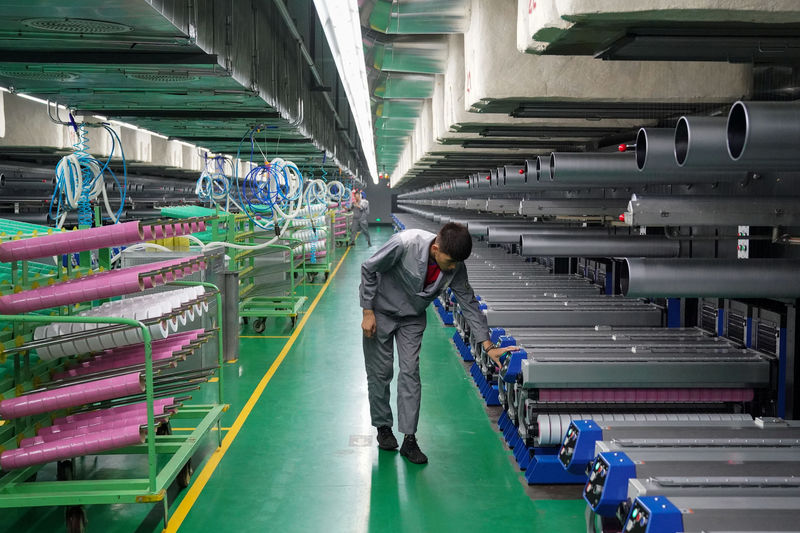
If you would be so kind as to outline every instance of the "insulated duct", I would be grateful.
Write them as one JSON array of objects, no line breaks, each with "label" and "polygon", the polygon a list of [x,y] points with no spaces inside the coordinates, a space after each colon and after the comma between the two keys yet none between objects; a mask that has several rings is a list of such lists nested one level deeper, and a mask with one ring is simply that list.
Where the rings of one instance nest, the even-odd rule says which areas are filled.
[{"label": "insulated duct", "polygon": [[595,232],[574,231],[560,235],[556,233],[522,234],[520,240],[520,255],[527,256],[550,257],[677,257],[680,253],[680,242],[662,237],[627,235],[606,235]]},{"label": "insulated duct", "polygon": [[705,297],[730,298],[800,298],[800,261],[776,259],[692,259],[676,258],[664,259],[628,258],[627,263],[627,276],[624,272],[621,280],[623,295],[630,297],[684,297],[688,298]]},{"label": "insulated duct", "polygon": [[727,147],[730,158],[752,170],[762,168],[792,168],[800,164],[798,149],[800,145],[800,102],[749,102],[737,101],[730,109],[727,124]]}]

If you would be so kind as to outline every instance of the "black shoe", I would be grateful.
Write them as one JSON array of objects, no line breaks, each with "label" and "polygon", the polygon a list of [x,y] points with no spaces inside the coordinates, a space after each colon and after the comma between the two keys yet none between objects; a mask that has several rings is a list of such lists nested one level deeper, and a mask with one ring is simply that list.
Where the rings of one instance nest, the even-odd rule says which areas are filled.
[{"label": "black shoe", "polygon": [[398,443],[390,427],[388,426],[380,426],[377,431],[377,439],[379,448],[385,450],[394,450],[398,448]]},{"label": "black shoe", "polygon": [[423,464],[428,462],[428,458],[420,449],[416,440],[415,435],[406,435],[401,448],[400,449],[400,454],[405,457],[411,462],[415,464]]}]

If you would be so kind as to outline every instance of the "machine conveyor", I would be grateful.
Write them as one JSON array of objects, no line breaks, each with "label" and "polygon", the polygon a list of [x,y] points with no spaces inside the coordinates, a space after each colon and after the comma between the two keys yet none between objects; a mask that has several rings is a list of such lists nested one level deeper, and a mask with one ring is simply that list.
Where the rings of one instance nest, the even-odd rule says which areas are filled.
[{"label": "machine conveyor", "polygon": [[733,350],[721,353],[698,353],[687,356],[672,357],[666,353],[654,353],[651,349],[649,354],[632,353],[622,354],[581,355],[561,354],[536,355],[521,361],[522,382],[523,388],[565,388],[569,389],[584,388],[689,388],[703,387],[724,388],[767,387],[770,382],[770,362],[767,356],[751,350]]},{"label": "machine conveyor", "polygon": [[634,503],[622,529],[626,533],[664,533],[695,532],[711,533],[756,532],[761,533],[798,532],[800,520],[800,497],[795,496],[747,497],[672,497],[656,496],[639,498]]},{"label": "machine conveyor", "polygon": [[544,327],[571,326],[575,327],[600,325],[653,327],[662,325],[662,309],[652,304],[644,304],[632,307],[619,307],[611,305],[594,307],[590,309],[583,309],[566,306],[538,305],[532,309],[521,304],[500,307],[490,306],[485,310],[489,327],[506,327],[529,326],[534,324]]},{"label": "machine conveyor", "polygon": [[612,446],[601,440],[596,447],[598,454],[589,469],[589,477],[582,494],[592,510],[603,516],[614,516],[620,504],[626,501],[629,480],[663,476],[707,476],[714,477],[737,476],[800,476],[800,447],[753,448],[739,447],[700,447],[636,449],[628,452],[609,450]]},{"label": "machine conveyor", "polygon": [[586,467],[595,457],[596,443],[600,441],[635,441],[640,446],[665,446],[678,440],[682,442],[690,441],[692,445],[705,446],[724,439],[730,445],[745,445],[744,440],[756,445],[763,444],[758,440],[769,439],[800,439],[800,422],[771,418],[758,418],[754,420],[736,420],[710,425],[707,421],[679,422],[662,420],[658,421],[622,421],[600,422],[588,419],[583,420],[573,419],[564,435],[559,452],[559,459],[566,469],[573,473],[585,472]]}]

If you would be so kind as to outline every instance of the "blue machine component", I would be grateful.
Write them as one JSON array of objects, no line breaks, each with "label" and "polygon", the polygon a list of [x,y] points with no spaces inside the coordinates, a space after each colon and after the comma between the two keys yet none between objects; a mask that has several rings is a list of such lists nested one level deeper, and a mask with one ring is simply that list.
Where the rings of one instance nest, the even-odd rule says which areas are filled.
[{"label": "blue machine component", "polygon": [[469,362],[474,360],[470,346],[465,343],[458,331],[455,331],[453,335],[452,339],[459,353],[464,361]]},{"label": "blue machine component", "polygon": [[599,425],[592,420],[572,420],[559,450],[559,459],[566,470],[574,474],[584,474],[587,467],[595,457],[595,442],[602,440],[603,432]]},{"label": "blue machine component", "polygon": [[525,477],[528,484],[580,484],[584,482],[586,478],[584,474],[577,476],[569,473],[565,471],[559,461],[557,454],[557,448],[534,447],[533,449],[529,449],[522,443],[521,445],[524,449],[524,454],[520,451],[519,456],[515,452],[515,456],[520,464],[521,469],[523,464],[520,458],[525,462]]},{"label": "blue machine component", "polygon": [[595,459],[591,466],[588,480],[585,486],[583,496],[593,511],[603,516],[614,516],[619,505],[627,499],[628,480],[636,477],[636,465],[624,452],[602,452]]},{"label": "blue machine component", "polygon": [[490,329],[490,339],[493,344],[499,342],[500,337],[506,335],[506,331],[502,328],[497,327]]},{"label": "blue machine component", "polygon": [[521,362],[527,359],[527,352],[523,349],[513,352],[508,352],[503,361],[503,364],[499,374],[501,379],[507,383],[514,383],[521,371]]},{"label": "blue machine component", "polygon": [[684,531],[681,511],[664,496],[647,496],[636,499],[621,530],[627,533],[676,533]]}]

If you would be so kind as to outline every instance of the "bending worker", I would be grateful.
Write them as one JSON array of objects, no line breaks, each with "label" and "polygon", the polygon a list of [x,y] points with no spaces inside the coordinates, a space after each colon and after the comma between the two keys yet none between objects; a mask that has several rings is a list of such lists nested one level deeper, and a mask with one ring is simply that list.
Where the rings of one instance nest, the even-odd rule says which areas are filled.
[{"label": "bending worker", "polygon": [[369,215],[369,203],[362,195],[361,191],[356,191],[354,194],[354,198],[351,209],[353,214],[353,218],[351,226],[351,236],[349,245],[354,245],[359,228],[366,238],[368,246],[371,246],[371,241],[368,229],[368,224],[367,215]]},{"label": "bending worker", "polygon": [[426,324],[426,308],[444,288],[451,288],[470,326],[491,359],[498,363],[502,353],[518,348],[495,348],[491,342],[487,321],[468,282],[467,269],[463,263],[472,251],[472,240],[466,226],[448,222],[437,234],[417,229],[402,231],[392,236],[388,242],[362,265],[360,292],[360,304],[363,309],[363,345],[372,425],[377,428],[378,447],[385,450],[394,450],[399,446],[392,431],[393,417],[390,405],[390,385],[393,375],[393,347],[396,338],[399,363],[398,394],[398,430],[406,435],[399,453],[413,463],[426,463],[428,459],[420,449],[415,437],[419,416],[421,393],[419,358],[421,343]]}]

